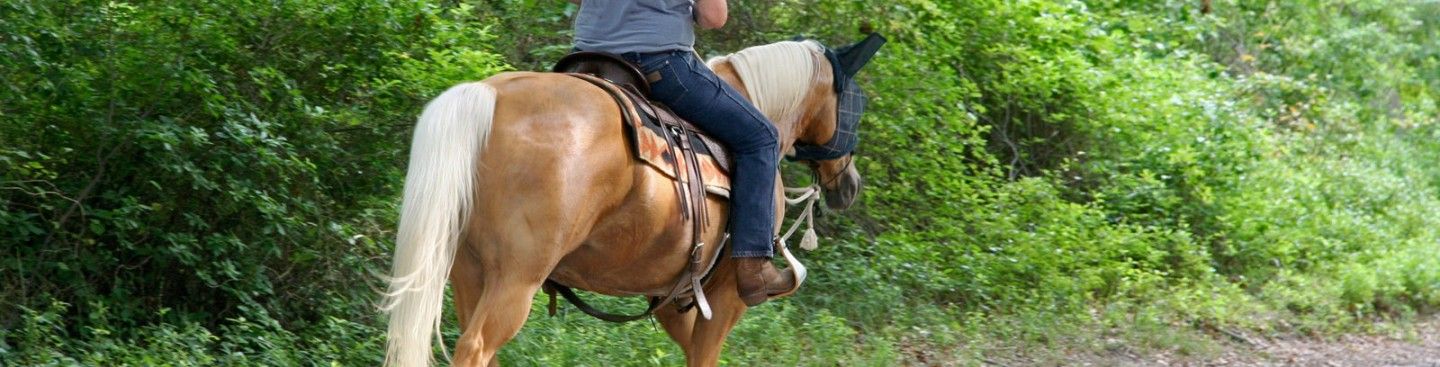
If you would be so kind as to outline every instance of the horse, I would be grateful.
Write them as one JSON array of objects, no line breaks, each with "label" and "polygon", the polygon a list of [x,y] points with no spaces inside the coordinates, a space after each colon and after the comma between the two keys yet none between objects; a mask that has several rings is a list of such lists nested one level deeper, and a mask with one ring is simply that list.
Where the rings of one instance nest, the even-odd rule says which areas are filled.
[{"label": "horse", "polygon": [[[444,288],[448,278],[462,332],[451,358],[457,366],[498,365],[497,351],[520,331],[530,312],[534,296],[547,279],[605,295],[665,296],[690,259],[691,225],[681,218],[672,180],[631,156],[616,101],[598,86],[561,73],[504,72],[480,81],[455,85],[427,104],[415,128],[405,184],[392,273],[384,307],[389,317],[386,365],[421,366],[433,362],[432,337],[439,334]],[[795,146],[820,146],[837,137],[838,66],[830,50],[811,39],[756,46],[706,62],[720,78],[752,101],[777,127],[782,154],[793,156]],[[736,291],[734,262],[721,260],[704,287],[713,315],[699,318],[694,308],[661,307],[653,313],[670,337],[683,348],[688,366],[716,366],[725,339],[747,309]],[[820,160],[805,160],[822,188],[827,206],[839,210],[853,205],[862,183],[849,151],[842,156]],[[702,227],[705,243],[721,243],[728,211],[724,199],[706,194],[710,223]],[[714,246],[705,246],[704,261],[725,255]],[[782,222],[784,205],[777,205],[777,226]],[[777,179],[777,202],[785,199]]]}]

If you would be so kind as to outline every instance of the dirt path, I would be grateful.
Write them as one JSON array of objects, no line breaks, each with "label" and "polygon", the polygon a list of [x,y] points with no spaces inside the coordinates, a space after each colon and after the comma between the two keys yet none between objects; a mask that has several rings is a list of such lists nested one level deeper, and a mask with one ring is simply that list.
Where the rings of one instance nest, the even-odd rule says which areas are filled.
[{"label": "dirt path", "polygon": [[[935,354],[915,353],[917,359],[905,364],[917,366],[977,365],[1003,367],[1026,366],[1073,366],[1096,367],[1183,366],[1288,367],[1292,366],[1315,367],[1440,367],[1440,315],[1431,315],[1422,320],[1388,333],[1346,335],[1327,339],[1297,337],[1275,338],[1228,331],[1205,332],[1181,331],[1173,334],[1145,332],[1137,336],[1112,336],[1097,340],[1070,341],[1055,349],[1027,350],[1023,347],[1004,345],[985,348],[979,360],[961,360],[949,361]],[[1154,344],[1170,346],[1156,348],[1143,346],[1155,339],[1168,339]]]},{"label": "dirt path", "polygon": [[1265,359],[1235,363],[1230,365],[1245,366],[1413,366],[1440,367],[1440,317],[1434,317],[1416,325],[1413,335],[1347,335],[1331,341],[1305,340],[1280,340],[1258,341],[1253,349],[1266,355]]},{"label": "dirt path", "polygon": [[1234,342],[1223,343],[1224,349],[1217,354],[1202,359],[1174,358],[1167,361],[1164,356],[1153,356],[1147,360],[1133,358],[1121,363],[1126,365],[1215,366],[1355,366],[1359,367],[1388,366],[1440,367],[1440,316],[1432,316],[1428,320],[1416,324],[1413,333],[1408,332],[1391,335],[1348,335],[1330,340],[1321,340],[1310,338],[1282,339],[1258,339],[1240,335],[1229,335]]}]

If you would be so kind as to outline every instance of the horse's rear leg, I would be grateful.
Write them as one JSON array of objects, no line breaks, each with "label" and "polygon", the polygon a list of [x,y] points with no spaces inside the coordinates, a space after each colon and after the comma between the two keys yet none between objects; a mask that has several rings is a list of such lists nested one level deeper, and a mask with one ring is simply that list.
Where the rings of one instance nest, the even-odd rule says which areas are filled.
[{"label": "horse's rear leg", "polygon": [[537,283],[533,285],[523,285],[517,284],[485,292],[472,310],[472,323],[466,327],[457,345],[455,359],[455,366],[487,366],[491,362],[498,361],[496,354],[500,347],[516,335],[527,318],[535,292],[540,287]]},{"label": "horse's rear leg", "polygon": [[535,269],[520,269],[525,262],[514,262],[501,266],[485,266],[493,263],[479,261],[470,246],[462,246],[451,273],[457,312],[461,323],[462,335],[457,344],[454,357],[454,366],[498,366],[497,353],[500,347],[516,335],[528,317],[533,298],[544,277],[529,273],[548,271],[546,264],[532,264]]}]

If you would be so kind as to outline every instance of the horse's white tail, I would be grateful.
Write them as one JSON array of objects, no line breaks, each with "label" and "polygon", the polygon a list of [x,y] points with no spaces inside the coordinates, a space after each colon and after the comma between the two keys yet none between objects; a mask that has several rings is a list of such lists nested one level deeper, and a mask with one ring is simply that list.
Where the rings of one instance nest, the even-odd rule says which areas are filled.
[{"label": "horse's white tail", "polygon": [[495,88],[480,82],[454,86],[426,105],[416,127],[413,139],[390,282],[383,309],[389,312],[388,343],[385,364],[389,366],[427,366],[432,360],[432,337],[439,334],[444,290],[464,225],[471,212],[476,165],[492,127],[496,95]]}]

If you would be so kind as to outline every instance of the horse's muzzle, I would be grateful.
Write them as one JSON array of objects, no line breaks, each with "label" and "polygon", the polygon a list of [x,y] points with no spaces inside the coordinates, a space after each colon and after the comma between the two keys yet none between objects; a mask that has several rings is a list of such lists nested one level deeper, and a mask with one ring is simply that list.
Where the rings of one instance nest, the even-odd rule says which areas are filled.
[{"label": "horse's muzzle", "polygon": [[826,205],[827,207],[834,210],[845,210],[852,206],[858,197],[862,186],[862,179],[857,170],[853,165],[849,165],[846,170],[842,172],[836,180],[835,187],[828,187],[823,189]]}]

